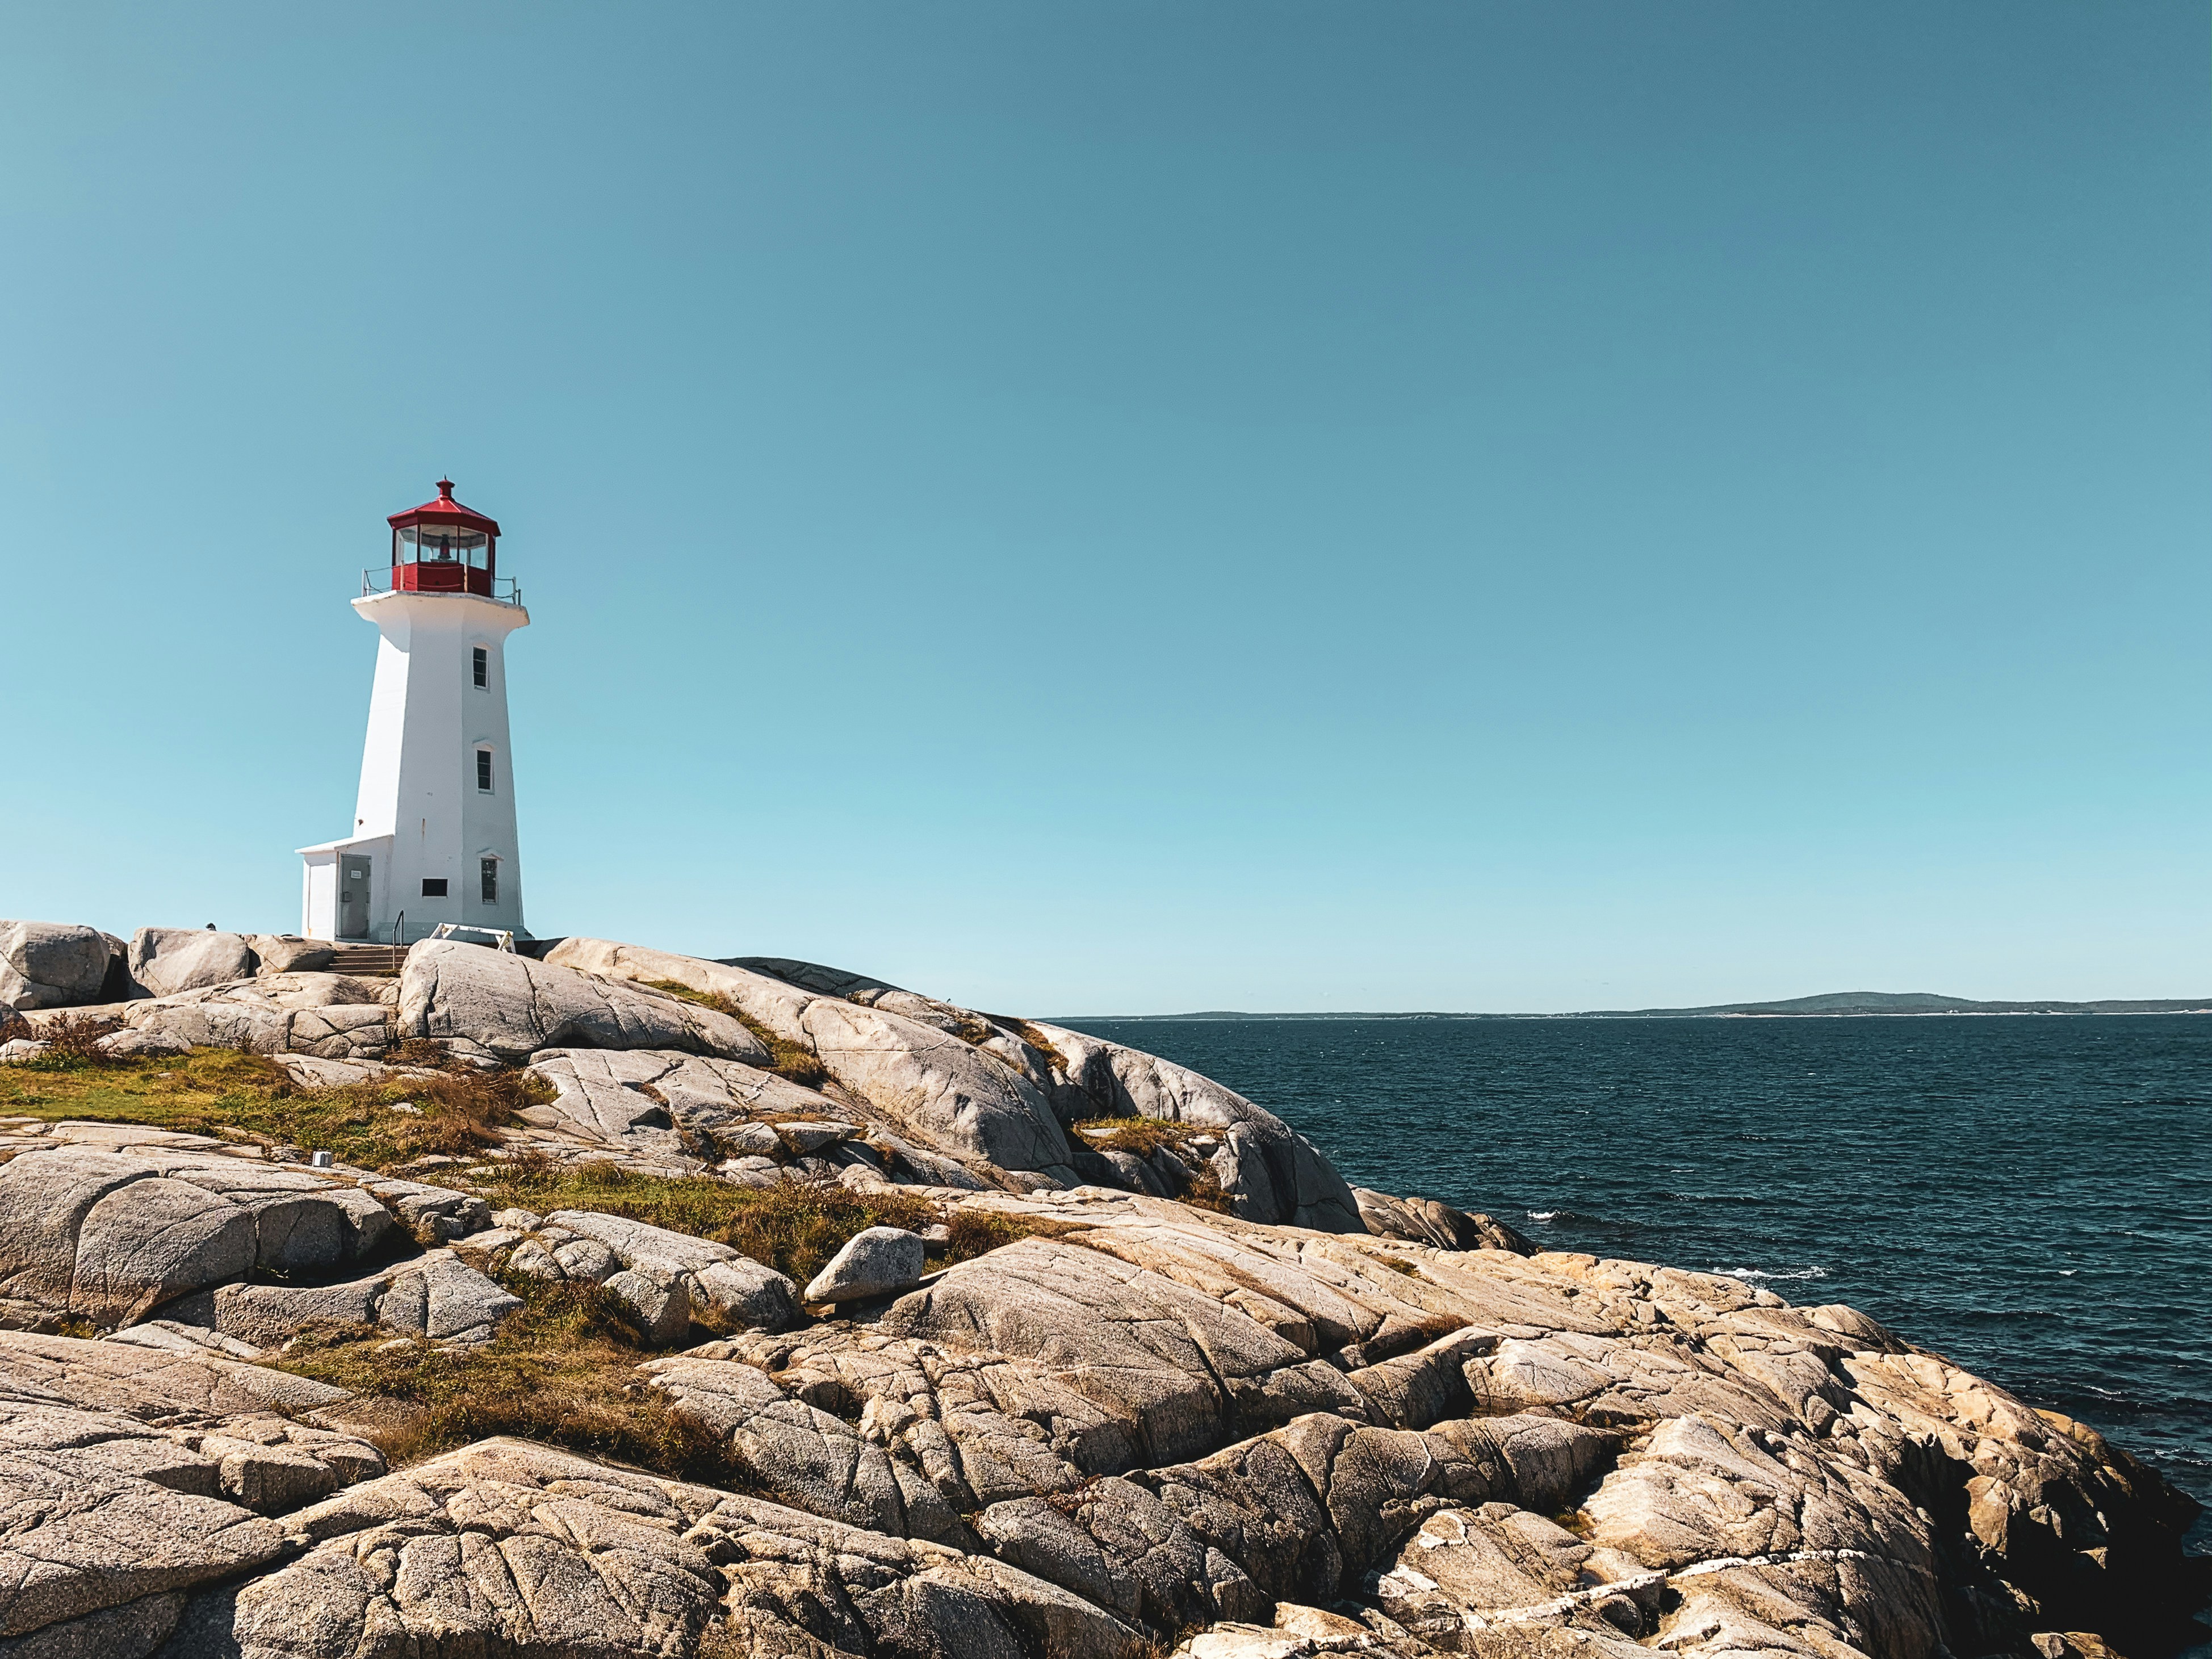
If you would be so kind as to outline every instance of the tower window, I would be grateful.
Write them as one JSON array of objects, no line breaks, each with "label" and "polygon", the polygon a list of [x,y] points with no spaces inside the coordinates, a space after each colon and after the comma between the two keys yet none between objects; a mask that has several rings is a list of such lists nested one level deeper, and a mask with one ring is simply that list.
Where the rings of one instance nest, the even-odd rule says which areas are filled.
[{"label": "tower window", "polygon": [[477,782],[479,792],[490,793],[493,788],[493,756],[489,750],[478,750],[477,753]]},{"label": "tower window", "polygon": [[422,880],[422,896],[427,897],[444,897],[448,896],[448,878],[426,878]]},{"label": "tower window", "polygon": [[480,861],[481,902],[487,905],[497,904],[498,899],[498,860],[495,858],[483,858]]},{"label": "tower window", "polygon": [[472,666],[473,684],[477,689],[488,688],[488,648],[478,647],[472,649]]}]

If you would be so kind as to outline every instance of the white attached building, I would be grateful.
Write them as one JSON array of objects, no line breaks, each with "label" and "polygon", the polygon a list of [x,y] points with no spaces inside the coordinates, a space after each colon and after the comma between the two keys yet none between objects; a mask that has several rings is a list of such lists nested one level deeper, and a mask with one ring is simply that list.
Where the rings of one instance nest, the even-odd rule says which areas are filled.
[{"label": "white attached building", "polygon": [[392,546],[388,583],[368,571],[354,607],[380,635],[353,833],[300,851],[304,860],[302,933],[310,939],[409,944],[445,922],[524,933],[504,659],[507,636],[530,622],[514,583],[496,574],[497,523],[454,501],[450,480],[440,480],[438,499],[391,518]]}]

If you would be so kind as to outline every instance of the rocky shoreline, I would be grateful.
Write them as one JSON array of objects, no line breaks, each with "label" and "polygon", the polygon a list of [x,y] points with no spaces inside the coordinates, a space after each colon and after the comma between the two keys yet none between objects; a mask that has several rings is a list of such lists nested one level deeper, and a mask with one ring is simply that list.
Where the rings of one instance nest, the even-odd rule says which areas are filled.
[{"label": "rocky shoreline", "polygon": [[[1507,1226],[1430,1200],[1355,1190],[1291,1125],[1188,1069],[1054,1025],[972,1012],[863,977],[786,959],[701,960],[604,940],[564,939],[532,957],[426,941],[392,978],[332,972],[326,946],[216,933],[0,923],[0,1346],[1,1651],[48,1656],[760,1654],[1297,1659],[1304,1654],[2057,1656],[2169,1651],[2204,1596],[2203,1564],[2180,1553],[2194,1507],[2120,1449],[1838,1306],[1798,1308],[1731,1279],[1534,1249]],[[556,1293],[610,1312],[625,1333],[620,1394],[711,1458],[712,1482],[502,1434],[422,1454],[375,1367],[507,1352]],[[112,1109],[76,1119],[57,1079],[124,1076],[145,1091],[215,1050],[247,1056],[272,1090],[434,1116],[453,1079],[507,1088],[463,1150],[373,1167],[219,1122],[189,1130]],[[860,1218],[871,1203],[908,1224],[851,1226],[797,1277],[732,1243],[602,1206],[513,1202],[522,1177],[572,1198],[594,1181]],[[343,1385],[302,1373],[331,1332],[373,1358]]]}]

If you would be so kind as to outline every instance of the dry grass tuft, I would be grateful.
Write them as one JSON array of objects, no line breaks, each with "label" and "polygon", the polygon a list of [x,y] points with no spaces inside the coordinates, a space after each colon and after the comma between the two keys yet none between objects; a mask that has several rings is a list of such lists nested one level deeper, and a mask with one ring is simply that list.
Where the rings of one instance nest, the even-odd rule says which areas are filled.
[{"label": "dry grass tuft", "polygon": [[389,1332],[377,1327],[325,1326],[305,1332],[270,1363],[284,1370],[348,1389],[369,1405],[397,1408],[368,1413],[362,1431],[396,1466],[495,1435],[517,1436],[635,1465],[672,1478],[728,1485],[737,1473],[721,1441],[707,1428],[677,1413],[665,1394],[649,1387],[635,1368],[647,1355],[612,1298],[598,1285],[555,1284],[514,1274],[504,1282],[524,1302],[487,1346],[469,1351],[417,1341],[396,1345]]},{"label": "dry grass tuft", "polygon": [[818,1091],[830,1080],[828,1070],[816,1054],[805,1048],[781,1036],[750,1018],[739,1015],[740,1023],[768,1049],[771,1060],[769,1070],[799,1086]]},{"label": "dry grass tuft", "polygon": [[988,1020],[965,1012],[955,1012],[952,1035],[972,1046],[981,1046],[1002,1034]]},{"label": "dry grass tuft", "polygon": [[732,1617],[726,1613],[711,1619],[701,1634],[696,1652],[696,1659],[753,1659],[760,1650],[749,1638],[738,1632]]},{"label": "dry grass tuft", "polygon": [[1191,1176],[1178,1200],[1187,1205],[1224,1214],[1235,1214],[1233,1200],[1210,1166],[1201,1164]]},{"label": "dry grass tuft", "polygon": [[972,1259],[1025,1237],[1053,1237],[1077,1229],[1071,1224],[1046,1218],[1016,1217],[992,1212],[962,1209],[955,1211],[946,1224],[950,1238],[943,1248],[945,1264]]},{"label": "dry grass tuft", "polygon": [[1072,1127],[1087,1143],[1097,1149],[1124,1151],[1143,1158],[1160,1151],[1178,1152],[1191,1139],[1204,1132],[1172,1120],[1146,1116],[1092,1118],[1078,1121]]},{"label": "dry grass tuft", "polygon": [[116,1021],[69,1012],[36,1025],[16,1014],[0,1024],[0,1042],[21,1039],[46,1042],[46,1052],[33,1060],[17,1062],[19,1066],[45,1072],[64,1072],[104,1066],[115,1062],[96,1048],[98,1040],[119,1028]]},{"label": "dry grass tuft", "polygon": [[702,1006],[738,1018],[735,1006],[727,998],[718,994],[701,992],[679,981],[663,980],[635,981],[643,988],[659,991],[678,1000],[695,1006]]},{"label": "dry grass tuft", "polygon": [[769,1070],[801,1086],[818,1091],[830,1077],[818,1057],[804,1046],[776,1035],[722,994],[701,992],[674,981],[638,981],[647,988],[658,990],[686,1002],[718,1012],[738,1021],[768,1051],[772,1060]]},{"label": "dry grass tuft", "polygon": [[1001,1019],[998,1022],[1015,1032],[1027,1044],[1047,1060],[1052,1067],[1066,1077],[1072,1070],[1066,1057],[1035,1024],[1018,1019]]}]

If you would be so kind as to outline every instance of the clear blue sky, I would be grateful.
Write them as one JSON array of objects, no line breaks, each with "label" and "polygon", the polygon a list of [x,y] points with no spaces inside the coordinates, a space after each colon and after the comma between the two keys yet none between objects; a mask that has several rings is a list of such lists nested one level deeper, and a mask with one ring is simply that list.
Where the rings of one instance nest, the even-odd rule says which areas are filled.
[{"label": "clear blue sky", "polygon": [[2211,993],[2212,24],[2203,4],[907,4],[11,6],[0,68],[1,915],[295,928],[298,847],[347,830],[375,642],[347,604],[396,512],[447,471],[502,526],[535,622],[510,647],[524,878],[531,923],[707,952],[798,954],[1013,1012],[1621,1006],[1881,988],[1991,996]]}]

